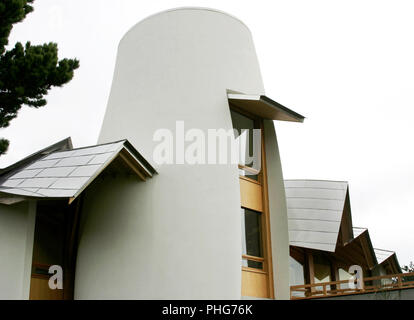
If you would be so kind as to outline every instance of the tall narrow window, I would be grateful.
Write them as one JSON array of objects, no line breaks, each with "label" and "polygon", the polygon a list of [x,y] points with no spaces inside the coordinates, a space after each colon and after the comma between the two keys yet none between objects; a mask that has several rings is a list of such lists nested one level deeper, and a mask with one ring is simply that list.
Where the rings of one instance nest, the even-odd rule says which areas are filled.
[{"label": "tall narrow window", "polygon": [[303,264],[298,261],[294,258],[290,256],[289,258],[290,274],[290,284],[291,286],[296,285],[301,285],[305,284],[304,273],[304,268]]},{"label": "tall narrow window", "polygon": [[315,283],[326,282],[332,281],[331,280],[331,267],[330,262],[324,255],[320,254],[314,254],[313,258],[314,262],[314,268],[315,280],[314,278]]},{"label": "tall narrow window", "polygon": [[[313,255],[314,267],[314,282],[317,283],[328,282],[332,281],[331,270],[331,265],[330,261],[327,257],[322,254],[315,254]],[[329,285],[325,287],[329,290],[330,290],[330,285]],[[316,287],[316,290],[319,290],[323,287]]]},{"label": "tall narrow window", "polygon": [[66,230],[64,210],[59,206],[60,202],[50,202],[52,204],[40,202],[37,207],[32,262],[31,286],[30,291],[30,299],[63,299],[64,295],[64,291],[60,289],[50,290],[48,283],[50,277],[49,268],[52,265],[57,265],[63,268],[65,259],[64,255]]},{"label": "tall narrow window", "polygon": [[[251,210],[244,208],[241,209],[242,215],[242,241],[243,255],[246,256],[261,258],[263,257],[262,241],[261,232],[261,213]],[[245,258],[243,260],[243,266],[254,268],[262,269],[264,264],[260,261],[256,261]]]},{"label": "tall narrow window", "polygon": [[[81,206],[79,197],[71,206],[68,206],[67,201],[59,200],[38,201],[37,205],[32,260],[32,268],[29,298],[33,300],[50,300],[73,299],[74,281],[76,263],[77,245],[77,233],[79,214]],[[62,275],[63,288],[52,289],[48,286],[51,275],[48,268],[53,265],[61,267]]]},{"label": "tall narrow window", "polygon": [[261,154],[260,135],[260,131],[254,129],[259,129],[259,124],[257,120],[252,119],[244,115],[233,110],[231,110],[231,114],[233,127],[236,131],[235,138],[238,143],[239,149],[239,160],[240,174],[248,177],[257,180],[258,169],[260,169]]},{"label": "tall narrow window", "polygon": [[241,256],[242,277],[241,296],[269,298],[274,298],[273,287],[273,278],[271,262],[271,252],[268,209],[267,208],[267,183],[265,166],[265,162],[262,153],[264,154],[264,145],[262,142],[262,130],[263,125],[262,120],[254,116],[232,108],[231,115],[233,126],[235,130],[234,138],[236,139],[235,144],[239,149],[239,178],[241,205],[242,257]]},{"label": "tall narrow window", "polygon": [[[301,285],[305,285],[304,268],[303,264],[291,256],[289,258],[289,284],[290,286]],[[299,297],[303,297],[305,296],[303,292],[292,292],[293,296]]]},{"label": "tall narrow window", "polygon": [[235,138],[239,140],[242,147],[241,151],[240,164],[242,165],[251,166],[252,162],[251,158],[253,157],[253,129],[255,129],[255,121],[241,114],[234,111],[231,111],[232,120],[233,128],[237,130],[238,135]]}]

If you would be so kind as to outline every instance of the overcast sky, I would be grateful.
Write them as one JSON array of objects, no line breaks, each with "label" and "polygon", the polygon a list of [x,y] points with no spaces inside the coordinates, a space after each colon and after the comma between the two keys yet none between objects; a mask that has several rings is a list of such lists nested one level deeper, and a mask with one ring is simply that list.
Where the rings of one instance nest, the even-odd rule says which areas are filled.
[{"label": "overcast sky", "polygon": [[10,44],[30,40],[34,45],[52,41],[58,43],[60,57],[78,57],[81,65],[72,81],[62,88],[54,88],[47,97],[49,105],[37,110],[24,107],[9,128],[0,131],[0,135],[11,140],[8,155],[0,157],[0,167],[6,166],[27,155],[71,135],[75,148],[96,143],[104,114],[112,80],[118,42],[126,31],[143,18],[160,11],[180,6],[201,6],[223,10],[243,20],[249,27],[253,35],[267,95],[282,104],[306,116],[304,124],[276,122],[277,130],[285,179],[298,178],[344,180],[349,181],[354,226],[368,227],[374,247],[395,250],[402,265],[414,259],[412,247],[414,243],[414,175],[413,128],[412,119],[414,112],[414,3],[409,1],[331,1],[258,1],[203,1],[65,0],[35,0],[34,12],[12,30]]}]

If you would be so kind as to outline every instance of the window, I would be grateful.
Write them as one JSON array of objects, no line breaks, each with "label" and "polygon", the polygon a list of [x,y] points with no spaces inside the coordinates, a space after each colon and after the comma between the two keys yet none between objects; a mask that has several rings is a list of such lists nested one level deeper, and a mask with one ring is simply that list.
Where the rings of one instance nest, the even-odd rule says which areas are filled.
[{"label": "window", "polygon": [[[34,240],[33,259],[35,271],[37,270],[42,273],[45,272],[38,266],[41,265],[47,267],[51,265],[63,265],[63,264],[65,233],[65,223],[63,211],[56,210],[56,212],[49,212],[40,205],[36,215],[35,232]],[[48,275],[47,271],[45,275]]]},{"label": "window", "polygon": [[258,129],[258,121],[244,115],[233,110],[230,109],[233,127],[236,131],[235,134],[235,138],[238,142],[240,155],[239,159],[240,171],[240,175],[247,176],[252,179],[257,180],[257,170],[254,169],[255,165],[260,165],[261,155],[260,136],[260,132],[253,129]]},{"label": "window", "polygon": [[[77,249],[78,222],[79,222],[81,203],[81,198],[77,198],[73,204],[68,206],[67,201],[61,200],[49,200],[37,202],[34,236],[32,259],[32,270],[30,284],[30,293],[29,297],[31,300],[68,299],[73,299],[73,294]],[[59,289],[51,290],[48,283],[51,275],[48,271],[51,265],[57,265],[61,267],[63,272],[63,289]]]},{"label": "window", "polygon": [[290,286],[297,285],[301,285],[305,284],[304,273],[304,266],[299,262],[297,260],[290,256],[289,258],[290,274]]},{"label": "window", "polygon": [[319,254],[314,254],[313,258],[314,262],[314,279],[315,283],[327,282],[331,281],[331,265],[329,259],[324,256],[325,255]]},{"label": "window", "polygon": [[[339,268],[338,270],[339,280],[348,280],[352,278],[353,276],[344,269],[343,268]],[[340,286],[341,289],[346,289],[350,287],[348,283],[341,283]]]},{"label": "window", "polygon": [[[289,285],[292,286],[299,285],[303,285],[305,284],[304,271],[304,267],[301,263],[291,256],[289,258]],[[300,292],[292,291],[292,294],[297,297],[303,297],[305,296],[304,292]]]},{"label": "window", "polygon": [[[314,270],[314,282],[317,283],[328,282],[332,281],[331,272],[331,265],[330,261],[325,255],[317,253],[319,254],[313,254]],[[331,290],[330,285],[326,285],[327,290]],[[315,287],[316,290],[322,290],[322,287]]]},{"label": "window", "polygon": [[[261,230],[261,213],[245,208],[241,208],[242,218],[242,245],[243,255],[261,258],[263,257],[262,243]],[[262,269],[263,265],[262,261],[257,261],[243,258],[243,266]]]},{"label": "window", "polygon": [[241,202],[242,254],[241,260],[242,272],[242,283],[241,290],[242,296],[252,296],[266,298],[274,298],[272,268],[269,257],[271,257],[271,249],[269,231],[269,218],[267,208],[267,193],[266,164],[263,158],[262,151],[264,155],[264,146],[262,143],[262,130],[263,124],[262,120],[257,118],[242,111],[238,112],[236,108],[230,108],[235,140],[231,147],[236,147],[239,149],[231,152],[238,151],[238,156],[239,178]]}]

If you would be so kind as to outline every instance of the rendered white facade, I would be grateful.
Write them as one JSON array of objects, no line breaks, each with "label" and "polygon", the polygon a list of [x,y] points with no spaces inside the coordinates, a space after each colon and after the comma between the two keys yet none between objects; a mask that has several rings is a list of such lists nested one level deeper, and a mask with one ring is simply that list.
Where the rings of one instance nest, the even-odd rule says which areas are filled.
[{"label": "rendered white facade", "polygon": [[34,230],[35,222],[35,201],[27,201],[25,202],[12,205],[6,205],[0,204],[0,255],[1,259],[0,268],[0,300],[6,299],[8,300],[25,299],[29,298],[31,268]]},{"label": "rendered white facade", "polygon": [[[158,166],[152,162],[159,175],[144,184],[133,184],[128,181],[117,181],[115,191],[99,185],[86,198],[84,218],[77,263],[75,299],[101,298],[162,299],[241,299],[241,252],[240,190],[237,164],[217,165],[200,165],[178,164]],[[99,139],[100,143],[126,138],[151,162],[156,142],[152,139],[156,129],[165,128],[175,132],[176,120],[183,120],[186,129],[197,128],[206,132],[210,129],[232,129],[227,89],[248,94],[265,94],[257,58],[250,31],[242,22],[226,14],[208,9],[185,8],[165,12],[149,17],[133,27],[120,42],[112,87],[105,117]],[[275,291],[278,298],[289,299],[288,282],[282,279],[288,272],[288,247],[286,213],[283,191],[283,180],[279,161],[270,161],[269,167],[272,195],[280,200],[272,208],[271,217],[283,219],[276,226],[286,231],[272,234],[274,242]],[[270,147],[268,157],[273,160],[279,160],[276,137],[273,133],[266,142]],[[281,250],[276,243],[279,238],[285,246]]]}]

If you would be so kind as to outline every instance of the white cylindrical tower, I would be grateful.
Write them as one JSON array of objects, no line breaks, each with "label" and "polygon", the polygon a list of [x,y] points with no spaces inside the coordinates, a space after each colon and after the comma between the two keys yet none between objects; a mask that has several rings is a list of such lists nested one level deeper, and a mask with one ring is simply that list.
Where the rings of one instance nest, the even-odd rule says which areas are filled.
[{"label": "white cylindrical tower", "polygon": [[75,294],[76,299],[100,298],[155,299],[239,299],[241,295],[241,231],[240,194],[237,164],[216,165],[179,163],[158,165],[153,161],[154,148],[159,142],[153,140],[154,133],[160,129],[167,129],[176,134],[176,121],[184,121],[185,130],[196,128],[205,132],[209,129],[231,129],[232,125],[227,96],[228,89],[245,93],[265,94],[257,58],[250,31],[241,21],[225,13],[203,8],[182,8],[156,14],[136,24],[120,41],[112,86],[105,116],[99,138],[99,143],[127,138],[156,169],[159,174],[145,183],[119,179],[110,185],[96,183],[86,195],[77,263]]}]

